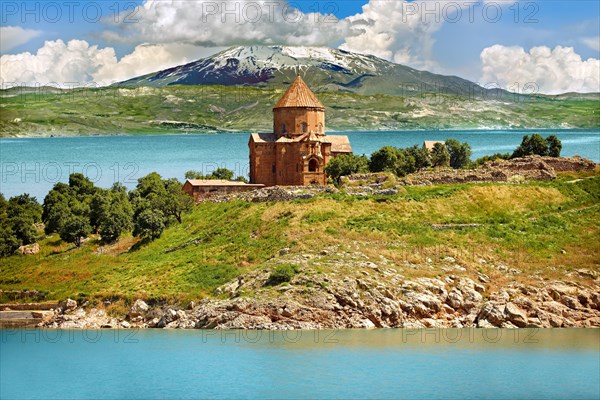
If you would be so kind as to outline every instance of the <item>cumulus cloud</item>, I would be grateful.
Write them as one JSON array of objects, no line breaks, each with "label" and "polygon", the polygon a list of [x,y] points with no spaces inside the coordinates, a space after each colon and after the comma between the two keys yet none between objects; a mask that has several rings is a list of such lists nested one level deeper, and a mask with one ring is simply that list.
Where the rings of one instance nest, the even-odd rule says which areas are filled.
[{"label": "cumulus cloud", "polygon": [[[432,49],[435,42],[433,35],[442,25],[441,8],[435,9],[423,2],[389,1],[371,1],[362,7],[362,12],[347,18],[351,25],[351,30],[340,47],[345,50],[370,54],[398,63],[412,66],[416,68],[430,69],[435,66],[432,55]],[[428,10],[433,10],[433,14]]]},{"label": "cumulus cloud", "polygon": [[521,47],[516,46],[510,47],[499,45],[494,45],[483,50],[480,56],[483,66],[482,83],[497,83],[501,86],[514,91],[517,87],[522,88],[529,83],[535,83],[538,88],[538,92],[548,94],[558,94],[568,92],[600,92],[600,60],[593,58],[584,61],[571,47],[564,47],[558,46],[553,49],[545,46],[533,47],[528,52]]},{"label": "cumulus cloud", "polygon": [[111,29],[103,32],[103,38],[108,41],[137,45],[133,52],[118,60],[112,47],[100,48],[82,40],[73,40],[66,43],[60,40],[46,42],[35,54],[27,53],[1,56],[1,82],[43,83],[52,82],[60,83],[69,82],[108,84],[195,60],[218,51],[215,47],[248,44],[307,45],[335,47],[339,45],[346,50],[372,54],[393,61],[424,69],[433,68],[432,56],[433,34],[443,22],[431,17],[423,18],[422,11],[427,9],[423,2],[408,2],[401,0],[394,2],[372,0],[363,7],[362,13],[340,20],[334,16],[321,13],[303,13],[286,1],[264,1],[242,2],[236,0],[208,1],[146,0],[132,16],[129,10],[116,20],[137,19],[138,23],[115,23],[111,20],[104,21]]},{"label": "cumulus cloud", "polygon": [[[245,2],[237,0],[228,0],[216,2],[212,0],[201,0],[190,2],[171,0],[154,1],[148,0],[136,9],[135,18],[139,19],[141,23],[123,24],[114,24],[113,29],[103,32],[103,38],[108,41],[131,43],[145,42],[156,43],[187,43],[201,46],[270,45],[339,46],[344,50],[372,54],[388,60],[421,68],[433,67],[432,48],[434,44],[433,34],[440,28],[444,20],[442,13],[450,13],[459,7],[463,7],[462,3],[446,1],[431,2],[398,0],[392,1],[370,0],[362,9],[361,13],[339,20],[333,15],[318,12],[304,13],[293,7],[294,3],[286,1],[259,1]],[[456,6],[447,8],[442,6],[450,3]]]},{"label": "cumulus cloud", "polygon": [[34,54],[27,52],[14,55],[1,55],[0,60],[0,84],[5,85],[30,85],[54,83],[59,86],[76,85],[82,85],[92,82],[100,86],[108,84],[189,62],[211,53],[214,49],[209,50],[186,44],[175,44],[139,45],[129,54],[118,60],[112,47],[100,48],[82,40],[72,40],[66,43],[62,40],[48,41]]},{"label": "cumulus cloud", "polygon": [[[207,0],[186,1],[176,0],[147,0],[135,11],[134,18],[139,19],[140,23],[114,24],[113,30],[105,31],[103,36],[106,40],[130,43],[142,42],[159,43],[186,43],[201,46],[223,46],[253,44],[329,45],[345,36],[349,24],[343,20],[338,20],[335,16],[318,13],[303,13],[295,8],[287,1],[257,1],[247,2],[236,0],[225,0],[221,1]],[[116,20],[123,20],[132,11],[128,11]]]},{"label": "cumulus cloud", "polygon": [[0,27],[0,53],[4,53],[10,50],[28,42],[32,39],[38,36],[42,33],[41,31],[29,29],[25,29],[21,27],[15,26],[7,26],[3,27]]}]

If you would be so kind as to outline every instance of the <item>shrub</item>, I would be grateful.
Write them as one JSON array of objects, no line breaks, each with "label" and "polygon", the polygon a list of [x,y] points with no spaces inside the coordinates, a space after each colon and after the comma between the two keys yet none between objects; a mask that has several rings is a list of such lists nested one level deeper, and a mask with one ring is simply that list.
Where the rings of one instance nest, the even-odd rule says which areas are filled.
[{"label": "shrub", "polygon": [[471,146],[467,143],[462,143],[455,139],[448,139],[445,143],[449,153],[450,157],[449,163],[452,168],[457,169],[464,168],[468,166],[471,162],[470,158],[472,153]]},{"label": "shrub", "polygon": [[431,155],[431,159],[433,167],[441,167],[448,166],[450,161],[450,154],[445,144],[439,143],[435,143],[432,150]]},{"label": "shrub", "polygon": [[165,228],[165,218],[162,211],[149,208],[140,212],[138,216],[136,217],[134,225],[134,235],[146,238],[153,239],[159,238]]},{"label": "shrub", "polygon": [[297,272],[297,266],[289,264],[283,264],[275,267],[272,271],[265,285],[271,286],[275,286],[286,282],[290,282],[291,280]]},{"label": "shrub", "polygon": [[59,233],[61,239],[66,242],[70,243],[74,243],[77,247],[81,246],[83,238],[87,237],[91,232],[92,229],[89,223],[87,218],[80,216],[76,216],[72,215],[66,222],[61,229]]},{"label": "shrub", "polygon": [[552,157],[560,157],[561,149],[562,151],[562,144],[560,140],[555,135],[551,135],[546,138],[546,140],[548,144],[548,155]]},{"label": "shrub", "polygon": [[327,175],[334,183],[338,183],[340,177],[359,173],[364,173],[368,172],[368,159],[364,156],[359,156],[351,154],[344,154],[336,157],[329,161],[325,169]]},{"label": "shrub", "polygon": [[495,154],[481,157],[474,161],[473,165],[474,167],[478,167],[490,161],[493,161],[499,159],[507,160],[511,158],[511,154],[507,153],[497,153]]},{"label": "shrub", "polygon": [[394,147],[390,146],[385,146],[373,153],[370,158],[369,165],[369,170],[372,172],[382,172],[386,171],[396,173],[400,155],[398,150]]},{"label": "shrub", "polygon": [[548,156],[548,142],[541,135],[537,134],[532,134],[530,138],[527,134],[523,137],[522,142],[514,151],[511,158],[517,158],[532,155]]}]

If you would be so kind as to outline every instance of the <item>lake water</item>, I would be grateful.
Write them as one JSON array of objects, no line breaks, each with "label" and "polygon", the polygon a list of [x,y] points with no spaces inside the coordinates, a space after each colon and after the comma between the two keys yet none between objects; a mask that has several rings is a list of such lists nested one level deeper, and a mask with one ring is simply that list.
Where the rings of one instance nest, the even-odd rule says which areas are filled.
[{"label": "lake water", "polygon": [[[83,172],[99,186],[108,187],[115,181],[123,182],[130,188],[135,186],[138,178],[155,170],[165,177],[175,177],[183,181],[185,171],[192,169],[208,173],[218,167],[225,167],[235,171],[239,175],[248,175],[248,134],[198,134],[194,135],[168,135],[34,138],[22,139],[0,139],[0,191],[8,197],[26,192],[36,196],[40,202],[57,181],[67,181],[70,172]],[[566,156],[580,155],[600,163],[600,130],[520,131],[458,131],[420,131],[348,132],[355,154],[369,154],[385,145],[407,147],[416,144],[421,145],[424,140],[442,140],[453,138],[470,143],[473,150],[473,159],[498,152],[510,152],[520,144],[523,135],[538,132],[545,136],[554,133],[562,140],[563,146],[562,154]]]},{"label": "lake water", "polygon": [[170,331],[160,330],[128,331],[0,330],[0,399],[56,399],[86,398],[103,399],[128,398],[334,398],[357,399],[380,398],[512,399],[519,398],[552,399],[598,399],[600,395],[600,330],[588,329],[505,330],[495,329],[436,329],[414,330],[390,329],[386,330],[306,331]]}]

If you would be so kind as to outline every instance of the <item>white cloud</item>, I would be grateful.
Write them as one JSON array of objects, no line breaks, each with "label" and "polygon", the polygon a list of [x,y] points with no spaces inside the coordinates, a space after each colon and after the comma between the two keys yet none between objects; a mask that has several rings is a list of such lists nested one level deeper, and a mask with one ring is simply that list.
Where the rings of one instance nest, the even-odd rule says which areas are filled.
[{"label": "white cloud", "polygon": [[571,47],[564,47],[558,46],[553,49],[545,46],[534,47],[528,52],[519,46],[508,47],[500,45],[494,45],[483,50],[480,56],[483,66],[482,83],[486,84],[497,83],[501,86],[513,90],[518,87],[522,88],[529,83],[536,83],[539,93],[556,94],[568,92],[600,92],[600,60],[593,58],[584,61]]},{"label": "white cloud", "polygon": [[7,26],[3,27],[0,27],[0,53],[4,53],[10,50],[28,42],[32,39],[40,35],[43,32],[36,30],[26,29],[16,26]]},{"label": "white cloud", "polygon": [[[428,69],[434,68],[436,64],[433,59],[432,50],[435,41],[432,35],[442,26],[444,18],[438,2],[438,9],[427,6],[425,2],[387,1],[373,0],[363,6],[361,13],[347,18],[351,23],[351,31],[340,48],[345,50],[371,54],[397,63],[409,65],[417,68]],[[426,10],[434,10],[433,14]]]},{"label": "white cloud", "polygon": [[[431,68],[435,66],[432,55],[433,35],[442,25],[446,16],[458,7],[465,7],[462,3],[443,0],[435,3],[420,1],[409,2],[402,0],[392,1],[370,0],[362,9],[361,13],[342,19],[320,13],[304,13],[292,7],[294,3],[286,0],[245,2],[237,0],[227,0],[216,2],[212,0],[200,0],[189,2],[175,0],[147,1],[137,9],[134,17],[139,19],[141,23],[115,24],[113,30],[105,31],[102,38],[110,41],[129,43],[147,42],[152,43],[187,43],[201,46],[268,45],[339,46],[344,50],[372,54],[388,60],[420,68]],[[451,2],[453,6],[446,8]]]},{"label": "white cloud", "polygon": [[[225,46],[250,44],[329,45],[345,36],[349,24],[345,21],[319,13],[303,13],[292,7],[288,1],[257,1],[247,2],[236,0],[225,0],[221,1],[207,0],[186,1],[176,0],[146,0],[143,5],[137,8],[134,18],[139,19],[140,23],[114,24],[114,30],[104,32],[103,36],[106,40],[129,43],[149,42],[154,43],[186,43],[201,46]],[[119,19],[125,18],[132,11],[127,11]]]},{"label": "white cloud", "polygon": [[[154,43],[137,45],[131,53],[118,60],[112,47],[100,48],[81,40],[73,40],[66,43],[61,40],[48,41],[35,54],[27,53],[1,56],[1,82],[45,83],[54,82],[62,84],[69,82],[108,84],[195,60],[218,51],[215,47],[246,44],[319,45],[334,47],[342,43],[342,49],[372,54],[393,61],[425,69],[435,66],[432,60],[433,33],[443,24],[430,16],[424,19],[421,13],[424,8],[423,3],[399,1],[393,2],[372,0],[363,7],[362,13],[339,21],[332,15],[316,13],[302,13],[294,8],[286,1],[273,2],[269,1],[244,2],[229,0],[223,2],[203,1],[188,2],[172,0],[153,1],[147,0],[133,16],[140,22],[113,25],[113,30],[103,32],[104,39],[121,43]],[[121,15],[120,21],[132,12]]]},{"label": "white cloud", "polygon": [[582,44],[583,43],[590,48],[596,51],[600,51],[600,36],[595,36],[597,37],[585,37],[581,39]]},{"label": "white cloud", "polygon": [[191,45],[181,44],[169,45],[165,44],[151,45],[139,45],[129,54],[118,60],[112,47],[100,48],[82,40],[72,40],[66,43],[61,40],[48,41],[34,55],[28,52],[15,55],[1,55],[0,60],[0,81],[1,85],[16,84],[25,84],[29,85],[54,83],[60,86],[73,85],[81,85],[93,82],[99,85],[106,85],[123,80],[185,63],[210,54],[214,49],[209,50]]}]

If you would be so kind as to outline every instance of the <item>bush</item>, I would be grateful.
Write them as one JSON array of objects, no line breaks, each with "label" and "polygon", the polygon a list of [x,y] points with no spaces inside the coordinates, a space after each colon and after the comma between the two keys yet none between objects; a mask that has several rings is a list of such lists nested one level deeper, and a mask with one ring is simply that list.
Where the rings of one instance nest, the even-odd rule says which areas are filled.
[{"label": "bush", "polygon": [[471,162],[470,158],[472,153],[471,146],[467,143],[462,143],[455,139],[448,139],[445,143],[449,153],[450,157],[449,163],[452,168],[457,169],[464,168],[468,166]]},{"label": "bush", "polygon": [[514,151],[511,158],[517,158],[532,155],[548,156],[548,142],[541,135],[537,134],[532,134],[530,138],[527,134],[523,137],[522,142]]},{"label": "bush", "polygon": [[561,149],[562,151],[562,144],[560,140],[555,135],[551,135],[546,138],[546,140],[548,144],[548,155],[552,157],[560,157]]},{"label": "bush", "polygon": [[450,154],[445,144],[439,143],[435,143],[432,150],[431,155],[431,159],[433,167],[440,167],[449,166],[450,160]]},{"label": "bush", "polygon": [[370,158],[369,165],[369,170],[372,172],[391,172],[396,173],[397,168],[399,161],[400,154],[397,148],[390,146],[385,146],[373,153]]},{"label": "bush", "polygon": [[368,164],[368,159],[364,156],[359,156],[351,154],[342,154],[330,160],[325,168],[325,171],[327,175],[333,182],[337,184],[340,177],[360,173],[365,173],[369,171]]},{"label": "bush", "polygon": [[[188,179],[214,180],[232,180],[234,176],[234,172],[226,168],[218,168],[211,173],[212,174],[204,175],[201,171],[190,170],[185,173],[185,178]],[[240,176],[239,175],[235,180],[240,180],[239,178],[246,179]]]},{"label": "bush", "polygon": [[81,246],[83,239],[91,233],[92,229],[87,218],[80,216],[72,215],[66,222],[63,226],[59,233],[61,239],[66,242],[70,243],[74,243],[77,247]]},{"label": "bush", "polygon": [[286,282],[290,282],[291,280],[297,272],[297,266],[289,264],[283,264],[275,267],[272,271],[265,285],[271,286],[275,286]]},{"label": "bush", "polygon": [[507,153],[497,153],[495,154],[481,157],[474,161],[473,166],[477,168],[478,167],[490,161],[493,161],[499,159],[507,160],[511,158],[511,154]]},{"label": "bush", "polygon": [[165,218],[162,211],[149,208],[140,212],[138,216],[136,217],[134,225],[134,230],[133,234],[144,238],[153,239],[160,237],[165,228]]}]

